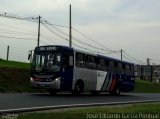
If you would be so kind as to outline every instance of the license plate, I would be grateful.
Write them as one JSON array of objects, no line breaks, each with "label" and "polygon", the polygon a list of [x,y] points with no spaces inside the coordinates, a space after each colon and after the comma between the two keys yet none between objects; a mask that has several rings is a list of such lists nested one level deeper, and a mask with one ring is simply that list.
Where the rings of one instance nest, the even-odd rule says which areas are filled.
[{"label": "license plate", "polygon": [[45,87],[47,85],[41,84],[40,83],[40,87]]}]

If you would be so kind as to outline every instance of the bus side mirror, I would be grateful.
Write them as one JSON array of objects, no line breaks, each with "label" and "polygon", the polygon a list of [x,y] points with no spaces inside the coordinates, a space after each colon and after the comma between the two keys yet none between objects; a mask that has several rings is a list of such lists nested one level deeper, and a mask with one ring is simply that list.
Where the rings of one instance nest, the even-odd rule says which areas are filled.
[{"label": "bus side mirror", "polygon": [[69,56],[69,66],[73,66],[73,56]]},{"label": "bus side mirror", "polygon": [[28,60],[30,60],[31,56],[31,52],[29,50],[28,56]]},{"label": "bus side mirror", "polygon": [[32,50],[30,50],[28,54],[28,61],[29,59],[31,64],[32,60]]}]

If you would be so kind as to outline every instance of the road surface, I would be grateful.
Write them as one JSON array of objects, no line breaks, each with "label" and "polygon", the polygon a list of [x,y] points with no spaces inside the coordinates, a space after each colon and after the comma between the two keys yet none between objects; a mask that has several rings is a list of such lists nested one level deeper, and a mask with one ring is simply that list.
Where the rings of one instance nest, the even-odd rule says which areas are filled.
[{"label": "road surface", "polygon": [[74,96],[70,94],[58,94],[54,96],[50,95],[46,93],[6,93],[1,93],[0,96],[0,110],[16,109],[23,108],[41,107],[46,106],[58,106],[65,105],[82,104],[101,103],[109,103],[118,102],[137,101],[156,100],[160,100],[160,93],[152,94],[134,93],[126,93],[122,94],[119,96],[112,96],[105,94],[103,94],[95,96],[88,94],[84,94],[80,96]]}]

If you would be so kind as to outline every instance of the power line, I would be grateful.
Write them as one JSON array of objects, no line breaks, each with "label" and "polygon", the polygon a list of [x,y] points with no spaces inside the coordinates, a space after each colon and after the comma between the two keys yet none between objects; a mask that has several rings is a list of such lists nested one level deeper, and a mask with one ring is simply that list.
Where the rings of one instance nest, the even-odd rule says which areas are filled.
[{"label": "power line", "polygon": [[134,63],[136,63],[135,60],[127,58],[127,57],[123,55],[123,59],[124,58],[128,61]]},{"label": "power line", "polygon": [[[37,18],[26,17],[22,17],[13,15],[9,15],[6,13],[2,14],[1,12],[0,16],[8,18],[10,18],[22,20],[35,20],[35,18],[37,22]],[[82,35],[94,42],[101,46],[110,51],[110,53],[112,52],[116,52],[111,50],[112,49],[107,48],[101,44],[90,38],[76,29],[74,27],[73,29]],[[79,40],[74,37],[74,41],[75,40],[80,43],[84,45],[86,45],[95,49],[95,48],[99,50],[103,50],[101,51],[105,50],[101,48],[98,48],[89,44],[83,42]],[[41,23],[45,22],[46,24],[54,26],[66,27],[69,28],[68,26],[59,25],[55,24],[51,24],[46,21],[41,21]],[[62,36],[54,32],[54,35],[55,33],[58,37],[62,37],[60,38],[67,39]],[[48,30],[52,31],[53,34],[53,30],[49,29],[46,25],[45,28],[46,26]],[[67,34],[57,29],[56,30],[60,31],[60,32],[65,34],[65,35]]]},{"label": "power line", "polygon": [[0,37],[5,38],[17,39],[30,40],[34,40],[34,38],[26,38],[14,37],[4,36],[0,35]]},{"label": "power line", "polygon": [[[144,62],[137,59],[131,56],[127,53],[125,53],[127,52],[123,50],[124,54],[123,53],[123,57],[130,61],[130,60],[141,64],[147,64],[145,63]],[[125,55],[126,55],[126,56],[125,57]],[[128,58],[127,59],[127,57],[128,57]]]},{"label": "power line", "polygon": [[0,22],[0,26],[1,25],[13,28],[14,29],[26,31],[32,33],[34,32],[28,29],[25,29],[20,27],[9,25],[3,24],[5,23],[1,24]]},{"label": "power line", "polygon": [[[50,36],[50,37],[43,34],[40,35],[44,38],[46,38],[44,39],[50,42],[52,41],[55,42],[55,41],[60,43],[63,43],[58,40],[60,39],[55,38],[52,36]],[[68,40],[64,40],[66,41]],[[65,42],[65,43],[66,43],[67,42]]]},{"label": "power line", "polygon": [[5,12],[6,13],[0,13],[0,17],[9,18],[10,19],[23,20],[33,22],[38,22],[38,18],[29,17],[25,17],[13,15],[9,14]]},{"label": "power line", "polygon": [[109,48],[108,48],[94,40],[86,35],[75,28],[73,28],[74,30],[88,39],[99,45],[104,48],[110,51],[111,52],[116,52],[112,50]]},{"label": "power line", "polygon": [[91,50],[87,48],[85,48],[81,46],[77,45],[73,43],[73,45],[77,47],[86,51],[88,51],[94,53],[100,53],[93,50]]},{"label": "power line", "polygon": [[[94,42],[99,45],[102,46],[103,48],[105,48],[105,49],[100,48],[91,45],[93,45],[88,44],[81,41],[74,37],[73,37],[73,39],[84,45],[90,46],[89,47],[95,48],[99,50],[105,50],[105,51],[109,51],[111,53],[112,52],[113,53],[117,52],[117,51],[113,51],[113,50],[111,50],[111,49],[107,48],[101,44],[97,42],[86,35],[82,33],[76,29],[72,27],[73,29],[82,35],[85,36],[86,38]],[[52,24],[47,21],[45,21],[46,24],[51,25],[53,29],[54,28],[56,30],[67,36],[69,35],[64,32],[58,29],[58,28],[52,26],[61,26],[61,27],[67,27],[67,28],[70,28],[68,26],[61,26],[61,25]],[[106,48],[107,50],[105,50]],[[120,52],[118,51],[118,52]]]},{"label": "power line", "polygon": [[159,62],[160,62],[160,60],[156,59],[151,59],[149,60],[153,60]]},{"label": "power line", "polygon": [[[79,42],[79,43],[88,47],[90,48],[85,48],[80,46],[75,43],[74,44],[75,46],[80,48],[83,49],[94,52],[104,54],[111,53],[109,54],[114,53],[118,55],[119,55],[121,54],[117,54],[121,51],[116,51],[112,50],[109,48],[108,48],[100,43],[89,37],[75,28],[72,27],[74,31],[75,31],[83,36],[89,40],[95,43],[101,47],[98,47],[94,45],[92,45],[88,43],[86,43],[79,39],[75,37],[73,37],[74,41]],[[68,40],[65,36],[67,36],[69,35],[56,27],[69,28],[69,26],[60,25],[56,24],[52,24],[45,20],[41,20],[40,23],[42,23],[45,28],[55,35],[63,39],[68,42]],[[27,17],[16,15],[5,13],[0,13],[0,17],[6,18],[9,19],[23,20],[28,21],[34,22],[38,23],[38,17]],[[125,59],[134,61],[143,63],[145,62],[143,62],[139,60],[138,60],[130,55],[124,51],[124,54],[123,55]],[[16,37],[4,36],[0,35],[0,37],[5,38],[21,39],[26,40],[34,40],[34,38],[24,38]],[[3,33],[8,33],[13,34],[20,33],[19,31],[15,32],[8,31],[4,32],[3,30]],[[99,51],[94,51],[89,49],[95,49]],[[43,41],[41,41],[45,44],[49,44],[47,43]],[[55,32],[54,29],[55,30],[59,32],[60,33]],[[64,36],[63,36],[59,34],[63,34]],[[24,33],[25,35],[28,33]],[[156,60],[156,61],[160,61],[160,60]],[[20,28],[15,28],[18,29]],[[23,34],[22,31],[21,33]],[[101,53],[104,52],[106,53]],[[3,23],[2,25],[4,25]],[[53,28],[54,30],[52,30]],[[34,35],[36,35],[35,33]],[[29,33],[28,34],[29,36]]]},{"label": "power line", "polygon": [[49,23],[47,20],[43,20],[43,23],[46,24],[53,26],[64,27],[65,28],[69,28],[69,26],[62,25],[54,24]]},{"label": "power line", "polygon": [[[35,36],[37,34],[30,33],[18,32],[16,30],[16,32],[4,30],[2,31],[1,32],[1,33],[5,33],[6,35],[6,33],[11,34],[17,34],[26,35],[30,35]],[[2,30],[1,28],[0,30]]]},{"label": "power line", "polygon": [[[46,24],[50,26],[57,31],[60,32],[65,35],[67,36],[69,35],[56,27],[57,26],[52,25],[47,21],[46,20],[44,24]],[[69,28],[68,26],[67,28]]]},{"label": "power line", "polygon": [[[72,35],[72,39],[73,39],[82,44],[93,48],[96,49],[101,50],[104,51],[102,50],[109,51],[101,48],[99,48],[94,46],[86,43],[79,40],[73,36]],[[58,31],[67,36],[69,35],[55,27],[52,26],[52,28],[53,28]],[[87,35],[86,37],[88,38]],[[111,51],[111,50],[110,49],[110,51]],[[117,51],[116,50],[116,52],[117,52]]]},{"label": "power line", "polygon": [[[109,53],[107,54],[116,53],[120,51],[116,51],[106,50],[102,48],[99,48],[90,44],[83,42],[80,40],[79,40],[73,36],[72,35],[72,39],[73,39],[78,42],[89,47],[99,50],[103,51],[107,51]],[[67,36],[69,35],[55,27],[51,26],[52,28],[59,32],[60,32],[65,35]],[[64,37],[60,36],[60,37],[64,39]],[[53,32],[53,29],[52,32],[53,33],[55,34],[55,32]],[[49,28],[49,27],[48,26],[48,28]],[[50,30],[51,30],[51,29],[50,28]],[[56,35],[57,35],[58,34],[56,34]]]},{"label": "power line", "polygon": [[65,40],[66,40],[68,39],[64,37],[55,32],[46,25],[45,24],[41,24],[52,33],[61,38]]}]

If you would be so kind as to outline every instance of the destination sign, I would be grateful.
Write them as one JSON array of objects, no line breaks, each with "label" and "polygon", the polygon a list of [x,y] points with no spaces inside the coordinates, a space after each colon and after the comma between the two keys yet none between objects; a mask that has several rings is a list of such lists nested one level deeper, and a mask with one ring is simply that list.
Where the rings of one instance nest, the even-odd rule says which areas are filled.
[{"label": "destination sign", "polygon": [[58,49],[54,46],[49,46],[47,47],[37,47],[36,50],[41,51],[50,51]]}]

